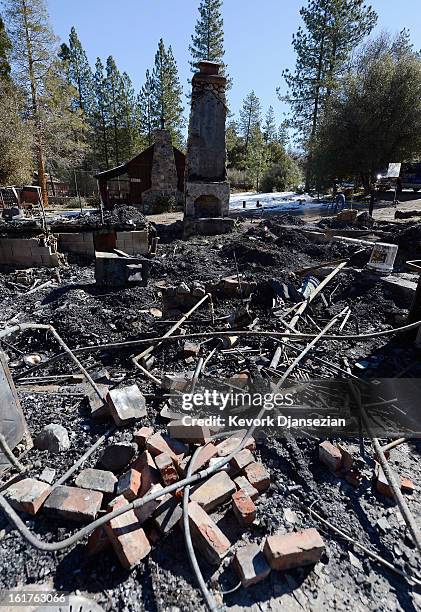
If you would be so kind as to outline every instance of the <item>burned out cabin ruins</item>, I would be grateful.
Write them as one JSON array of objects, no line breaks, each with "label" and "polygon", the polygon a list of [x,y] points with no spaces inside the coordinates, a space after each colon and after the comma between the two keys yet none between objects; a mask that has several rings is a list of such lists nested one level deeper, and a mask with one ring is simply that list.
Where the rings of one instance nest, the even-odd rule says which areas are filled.
[{"label": "burned out cabin ruins", "polygon": [[174,206],[183,202],[185,165],[185,155],[178,149],[172,146],[170,133],[165,130],[156,130],[154,134],[154,143],[149,147],[121,166],[102,172],[96,175],[99,187],[100,195],[105,209],[111,209],[115,206],[127,205],[136,207],[146,214],[150,214],[164,209],[168,200],[173,200]]},{"label": "burned out cabin ruins", "polygon": [[[0,607],[33,602],[33,612],[50,610],[161,612],[195,611],[382,612],[416,610],[421,604],[420,386],[421,374],[421,200],[398,183],[400,163],[390,162],[387,179],[368,186],[327,175],[312,184],[320,132],[307,155],[287,147],[290,128],[276,123],[273,108],[263,124],[257,96],[251,91],[237,120],[232,120],[227,97],[233,76],[221,53],[195,50],[187,99],[183,102],[173,51],[160,40],[154,68],[137,97],[126,72],[120,75],[112,57],[91,76],[97,105],[88,126],[95,141],[81,168],[64,172],[59,153],[45,165],[38,138],[38,172],[32,184],[0,186]],[[58,54],[69,75],[88,62],[74,32]],[[329,80],[319,86],[329,88],[337,67],[329,64],[337,51],[323,27],[329,6],[345,7],[329,1],[313,21],[328,50]],[[345,3],[352,14],[352,32],[368,28],[375,18],[362,2]],[[83,106],[86,89],[73,87],[72,111],[80,122],[90,109]],[[200,0],[201,16],[209,16],[222,2]],[[115,116],[118,104],[126,111],[135,98],[136,110]],[[310,40],[299,33],[295,51]],[[335,128],[345,140],[346,120]],[[330,127],[327,113],[317,130]],[[69,139],[65,147],[77,149],[78,141]],[[309,0],[309,10],[320,11],[318,4]],[[3,23],[0,18],[0,66]],[[53,149],[64,132],[57,131]],[[214,29],[223,27],[217,14]],[[190,108],[185,123],[183,104]]]}]

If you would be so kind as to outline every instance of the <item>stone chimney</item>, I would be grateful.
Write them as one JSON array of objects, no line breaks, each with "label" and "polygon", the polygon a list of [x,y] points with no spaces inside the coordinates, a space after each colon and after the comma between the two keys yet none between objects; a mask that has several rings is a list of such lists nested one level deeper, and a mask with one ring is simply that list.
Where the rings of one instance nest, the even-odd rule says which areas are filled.
[{"label": "stone chimney", "polygon": [[187,148],[186,177],[185,218],[203,218],[222,217],[228,215],[230,190],[226,174],[226,119],[227,111],[225,89],[226,91],[226,78],[219,73],[220,65],[214,62],[202,61],[199,65],[199,72],[194,75],[192,81],[192,89],[191,108]]}]

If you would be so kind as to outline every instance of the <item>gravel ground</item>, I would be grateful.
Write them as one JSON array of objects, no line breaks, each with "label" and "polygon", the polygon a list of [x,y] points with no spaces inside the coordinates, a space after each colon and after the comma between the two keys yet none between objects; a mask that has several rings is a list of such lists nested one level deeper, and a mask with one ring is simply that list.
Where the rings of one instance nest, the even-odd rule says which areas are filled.
[{"label": "gravel ground", "polygon": [[[420,573],[420,561],[393,502],[377,494],[372,487],[372,451],[367,443],[368,459],[363,471],[366,478],[358,490],[331,474],[317,460],[318,440],[313,438],[283,439],[268,437],[258,442],[257,453],[271,473],[272,487],[259,498],[257,520],[247,532],[240,532],[230,510],[219,509],[215,517],[234,545],[226,561],[216,570],[201,562],[205,577],[218,593],[232,590],[238,582],[229,565],[236,547],[247,541],[260,542],[269,534],[316,526],[326,542],[326,553],[316,566],[280,573],[275,571],[263,582],[247,590],[240,587],[222,598],[228,610],[331,610],[384,611],[421,609],[420,596],[402,579],[366,557],[304,512],[299,502],[314,509],[359,542],[405,572]],[[184,243],[167,231],[151,270],[148,286],[105,292],[94,287],[93,266],[74,261],[61,272],[62,284],[25,295],[35,279],[44,282],[50,278],[49,270],[36,271],[25,288],[22,274],[0,274],[0,316],[4,323],[20,312],[18,320],[51,323],[71,348],[114,342],[164,333],[170,324],[152,315],[149,309],[162,307],[157,282],[208,281],[236,273],[236,264],[246,278],[257,281],[257,291],[250,307],[260,329],[281,329],[271,310],[272,298],[267,281],[273,278],[301,285],[294,270],[317,262],[350,256],[355,248],[343,245],[317,246],[305,239],[298,229],[282,227],[289,221],[285,216],[252,224],[240,222],[232,235],[193,239]],[[204,606],[188,563],[181,532],[177,530],[154,546],[152,554],[131,573],[122,569],[111,551],[90,559],[86,554],[85,541],[68,550],[53,554],[36,551],[8,528],[6,520],[0,514],[0,588],[47,584],[53,589],[82,593],[94,599],[107,610],[203,610]],[[69,430],[72,449],[55,457],[32,449],[22,461],[33,465],[29,474],[38,476],[44,467],[54,468],[59,478],[109,426],[92,424],[83,397],[25,391],[20,387],[19,395],[32,434],[36,435],[48,422],[60,423]],[[343,272],[326,290],[327,307],[319,299],[310,312],[316,323],[330,318],[348,304],[353,312],[345,332],[379,330],[394,326],[406,315],[408,304],[401,298],[386,292],[382,284],[351,268]],[[364,358],[381,364],[364,372],[364,376],[393,376],[411,365],[411,376],[417,375],[417,354],[406,337],[340,344],[332,341],[319,346],[314,354],[341,365],[345,356],[351,365]],[[157,393],[153,383],[134,373],[128,351],[101,352],[81,358],[91,372],[104,365],[116,380],[123,374],[123,385],[137,382],[144,393]],[[19,353],[39,353],[44,360],[58,352],[58,347],[42,333],[27,333],[10,340],[12,346],[3,344],[15,376],[26,371]],[[395,471],[418,484],[421,480],[419,460],[420,442],[412,441],[392,450],[390,460]],[[45,541],[61,540],[71,533],[75,526],[47,518],[42,513],[35,518],[24,517],[27,525]],[[186,365],[177,343],[157,349],[154,373],[185,371]],[[209,372],[230,375],[239,369],[237,357],[227,354],[210,363]],[[148,396],[148,415],[144,422],[162,430],[166,423],[159,415],[163,400]],[[202,309],[184,326],[187,331],[211,330],[208,309]],[[243,344],[272,356],[276,344],[270,339],[247,338]],[[239,305],[237,300],[215,299],[215,317],[225,317]],[[418,488],[407,500],[414,515],[420,519],[421,501]],[[74,372],[64,360],[42,371],[60,374]],[[256,373],[259,361],[251,353],[240,366]],[[130,440],[133,428],[119,431],[109,440]],[[311,359],[305,365],[313,375],[324,371]],[[83,467],[95,467],[101,451],[97,450]],[[407,242],[397,233],[396,238],[409,253]],[[300,329],[316,330],[309,320]],[[377,525],[380,518],[387,518],[387,527]],[[358,454],[358,444],[353,440],[348,442]],[[80,394],[81,386],[71,389]]]}]

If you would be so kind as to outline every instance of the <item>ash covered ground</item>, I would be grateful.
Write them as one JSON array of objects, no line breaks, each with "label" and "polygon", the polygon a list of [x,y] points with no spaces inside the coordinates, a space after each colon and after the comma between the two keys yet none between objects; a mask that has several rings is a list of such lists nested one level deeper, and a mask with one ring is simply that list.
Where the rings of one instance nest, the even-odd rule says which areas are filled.
[{"label": "ash covered ground", "polygon": [[[50,323],[72,349],[163,335],[178,317],[176,313],[162,313],[161,284],[207,283],[240,273],[244,282],[253,281],[257,284],[247,304],[256,330],[281,332],[284,328],[277,314],[287,311],[294,302],[280,299],[273,289],[273,280],[299,288],[302,281],[297,270],[322,262],[349,258],[349,263],[326,288],[323,299],[316,299],[296,329],[313,334],[348,305],[352,311],[343,333],[352,334],[386,330],[404,324],[410,305],[407,298],[386,288],[379,278],[362,272],[371,252],[346,243],[314,244],[301,231],[303,223],[285,215],[256,222],[240,221],[231,235],[182,239],[174,228],[157,228],[162,239],[150,269],[148,286],[114,290],[95,287],[93,263],[71,260],[61,271],[61,283],[26,295],[35,278],[44,283],[52,277],[49,270],[36,270],[28,281],[19,273],[0,274],[0,310],[3,326],[26,322]],[[394,501],[378,494],[372,485],[373,455],[369,441],[363,482],[357,489],[329,472],[318,460],[318,439],[311,436],[296,438],[259,437],[256,454],[271,473],[271,488],[257,502],[257,519],[248,530],[240,530],[228,505],[213,516],[233,544],[232,551],[217,570],[201,562],[204,575],[217,594],[232,589],[239,583],[229,564],[237,546],[245,542],[261,543],[267,535],[316,526],[325,541],[326,551],[318,565],[282,572],[273,571],[266,580],[249,589],[239,588],[220,599],[229,610],[410,610],[420,609],[421,598],[405,580],[375,562],[303,511],[301,503],[314,509],[361,544],[406,573],[420,575],[420,560]],[[8,526],[5,517],[0,515],[0,585],[3,589],[25,585],[45,584],[51,589],[82,593],[96,600],[106,610],[198,610],[205,609],[186,555],[181,529],[155,543],[151,554],[132,571],[123,570],[111,550],[91,558],[86,555],[86,539],[69,549],[54,554],[36,551]],[[31,432],[35,436],[48,422],[60,423],[68,429],[71,439],[71,450],[51,457],[47,451],[30,450],[23,461],[32,465],[29,475],[36,477],[47,466],[55,469],[59,478],[97,439],[110,424],[92,424],[82,385],[68,386],[43,392],[23,386],[31,368],[23,362],[23,355],[36,353],[45,361],[61,350],[45,332],[24,332],[3,343]],[[303,364],[302,372],[314,377],[333,375],[328,365],[315,361],[315,356],[344,368],[344,358],[354,374],[368,378],[378,376],[419,375],[419,353],[414,349],[413,337],[394,335],[362,341],[326,341],[319,343]],[[164,402],[153,382],[134,369],[130,358],[139,351],[131,350],[103,350],[79,355],[90,374],[105,366],[116,385],[137,383],[147,399],[147,416],[141,423],[164,431],[167,422],[159,415]],[[208,364],[205,377],[229,376],[246,369],[254,376],[269,365],[277,344],[271,337],[247,336],[241,339],[238,352],[219,353]],[[214,298],[214,324],[207,306],[200,309],[182,326],[187,333],[228,329],[227,318],[244,303],[239,296]],[[409,223],[404,225],[384,224],[379,228],[399,247],[396,270],[406,271],[405,260],[418,258],[421,241],[421,224]],[[419,461],[420,443],[411,441],[391,450],[390,461],[396,473],[410,478],[417,485],[421,480]],[[194,365],[186,364],[179,341],[158,347],[152,373],[157,376],[194,369]],[[49,542],[63,539],[74,531],[75,525],[45,517],[42,513],[24,521],[39,536]],[[40,376],[76,373],[68,360],[59,360],[34,375],[40,385]],[[421,505],[418,487],[406,501],[419,521]],[[117,431],[110,440],[131,440],[134,428]],[[95,467],[102,449],[95,452],[83,467]],[[349,447],[359,454],[358,440],[349,440]]]}]

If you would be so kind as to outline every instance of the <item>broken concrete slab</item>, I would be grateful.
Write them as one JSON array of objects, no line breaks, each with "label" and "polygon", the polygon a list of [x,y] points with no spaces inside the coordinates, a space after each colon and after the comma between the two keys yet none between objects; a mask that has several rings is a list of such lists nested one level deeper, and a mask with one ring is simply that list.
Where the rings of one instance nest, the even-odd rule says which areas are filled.
[{"label": "broken concrete slab", "polygon": [[38,512],[47,498],[51,491],[51,486],[48,484],[32,478],[27,478],[13,484],[6,489],[3,494],[6,499],[14,509],[23,512],[34,515]]},{"label": "broken concrete slab", "polygon": [[264,580],[265,580],[270,573],[271,569],[258,545],[254,543],[251,543],[238,549],[235,554],[233,561],[233,567],[240,579],[243,586],[246,588]]},{"label": "broken concrete slab", "polygon": [[319,561],[325,549],[324,541],[316,529],[312,528],[295,533],[275,535],[267,537],[264,547],[264,554],[269,564],[272,569],[281,571],[303,566],[316,563]]},{"label": "broken concrete slab", "polygon": [[79,522],[87,522],[95,519],[100,509],[103,498],[103,494],[99,492],[75,487],[63,486],[58,486],[52,492],[45,503],[44,508],[47,513],[67,520]]},{"label": "broken concrete slab", "polygon": [[114,494],[117,482],[118,481],[114,474],[110,471],[89,468],[82,470],[75,480],[75,485],[80,488],[94,490],[106,494]]},{"label": "broken concrete slab", "polygon": [[146,404],[145,399],[137,385],[110,390],[107,399],[110,413],[118,427],[127,426],[146,416]]}]

